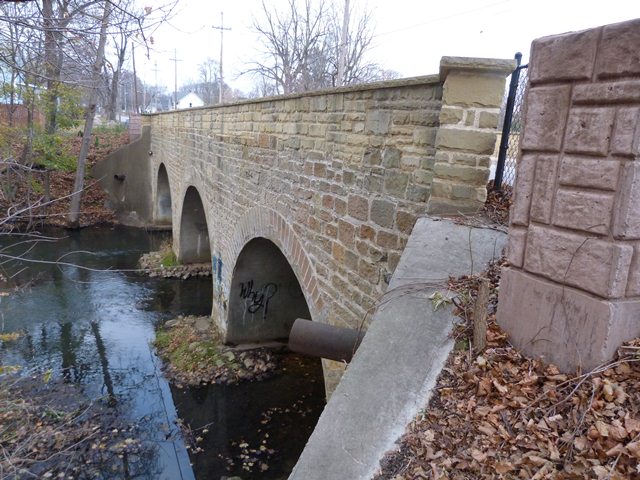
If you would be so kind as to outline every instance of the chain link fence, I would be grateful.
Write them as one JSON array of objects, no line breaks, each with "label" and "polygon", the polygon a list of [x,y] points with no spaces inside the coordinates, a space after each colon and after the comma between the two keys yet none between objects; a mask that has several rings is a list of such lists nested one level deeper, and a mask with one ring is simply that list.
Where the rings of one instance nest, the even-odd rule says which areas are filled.
[{"label": "chain link fence", "polygon": [[[503,126],[493,190],[501,190],[505,184],[513,188],[515,180],[518,152],[523,119],[522,112],[528,77],[528,65],[518,65],[511,76],[509,93],[503,111]],[[520,62],[521,54],[517,54],[515,59]]]}]

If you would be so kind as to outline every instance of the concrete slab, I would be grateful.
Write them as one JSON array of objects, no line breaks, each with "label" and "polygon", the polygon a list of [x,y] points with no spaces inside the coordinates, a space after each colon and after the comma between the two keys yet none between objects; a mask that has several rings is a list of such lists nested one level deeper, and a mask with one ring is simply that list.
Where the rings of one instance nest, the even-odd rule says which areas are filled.
[{"label": "concrete slab", "polygon": [[489,261],[500,256],[506,242],[506,234],[495,230],[458,225],[449,220],[426,218],[418,219],[389,287],[374,316],[370,327],[360,347],[327,405],[297,464],[289,478],[296,480],[343,480],[370,479],[378,468],[378,464],[385,452],[394,448],[394,444],[419,409],[424,407],[453,344],[450,338],[453,316],[451,307],[441,308],[434,312],[429,296],[444,285],[449,276],[460,276],[485,269]]}]

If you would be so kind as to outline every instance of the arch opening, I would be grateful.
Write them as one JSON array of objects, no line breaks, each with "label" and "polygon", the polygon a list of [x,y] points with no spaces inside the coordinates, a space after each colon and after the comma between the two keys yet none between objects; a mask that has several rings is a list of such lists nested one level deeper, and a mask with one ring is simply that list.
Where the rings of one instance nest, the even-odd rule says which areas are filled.
[{"label": "arch opening", "polygon": [[172,209],[171,194],[168,174],[164,164],[161,164],[158,171],[157,179],[156,202],[156,223],[164,225],[170,225],[172,222]]},{"label": "arch opening", "polygon": [[180,231],[178,255],[181,263],[205,263],[211,261],[211,254],[207,222],[203,204],[200,195],[195,187],[192,186],[187,189],[183,203],[180,227]]},{"label": "arch opening", "polygon": [[259,237],[248,242],[240,253],[234,268],[229,296],[229,306],[227,326],[227,342],[234,343],[261,341],[288,338],[292,325],[296,318],[312,319],[309,308],[299,282],[291,266],[285,256],[273,242],[265,238]]}]

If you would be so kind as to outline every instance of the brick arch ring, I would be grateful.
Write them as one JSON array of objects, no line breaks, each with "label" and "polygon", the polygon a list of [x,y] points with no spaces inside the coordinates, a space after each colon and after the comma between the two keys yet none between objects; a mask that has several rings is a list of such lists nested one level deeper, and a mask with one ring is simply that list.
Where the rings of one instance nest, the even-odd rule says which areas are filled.
[{"label": "brick arch ring", "polygon": [[[274,243],[284,255],[295,274],[306,300],[313,321],[323,321],[323,308],[324,304],[316,277],[316,271],[294,230],[280,214],[273,210],[265,207],[255,207],[246,212],[237,225],[230,245],[229,256],[232,260],[233,268],[229,270],[232,276],[237,261],[242,250],[248,242],[256,238],[264,238]],[[233,278],[229,278],[230,285]]]}]

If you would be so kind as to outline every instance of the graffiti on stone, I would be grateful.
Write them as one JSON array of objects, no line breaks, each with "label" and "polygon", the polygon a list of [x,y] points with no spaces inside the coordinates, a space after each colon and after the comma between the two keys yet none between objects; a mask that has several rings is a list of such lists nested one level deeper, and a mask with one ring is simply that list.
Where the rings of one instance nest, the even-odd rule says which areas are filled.
[{"label": "graffiti on stone", "polygon": [[272,283],[268,283],[258,289],[254,289],[254,281],[250,279],[247,283],[241,282],[240,285],[240,297],[245,300],[245,308],[248,313],[254,314],[262,310],[262,316],[263,320],[266,320],[270,300],[274,297],[278,290],[277,284]]}]

